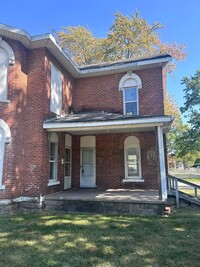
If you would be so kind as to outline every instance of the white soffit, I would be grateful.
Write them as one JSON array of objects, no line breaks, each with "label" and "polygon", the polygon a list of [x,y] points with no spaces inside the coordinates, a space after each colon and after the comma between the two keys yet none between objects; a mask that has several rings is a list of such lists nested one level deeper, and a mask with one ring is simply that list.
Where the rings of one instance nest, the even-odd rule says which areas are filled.
[{"label": "white soffit", "polygon": [[94,131],[109,130],[119,130],[121,131],[127,129],[131,129],[138,128],[136,129],[154,127],[159,126],[164,127],[168,127],[171,123],[173,121],[172,117],[167,117],[159,118],[161,117],[157,117],[155,118],[142,119],[134,120],[122,120],[114,121],[92,122],[72,122],[68,123],[50,122],[43,123],[43,128],[47,130],[48,131],[64,131],[73,133],[74,132]]}]

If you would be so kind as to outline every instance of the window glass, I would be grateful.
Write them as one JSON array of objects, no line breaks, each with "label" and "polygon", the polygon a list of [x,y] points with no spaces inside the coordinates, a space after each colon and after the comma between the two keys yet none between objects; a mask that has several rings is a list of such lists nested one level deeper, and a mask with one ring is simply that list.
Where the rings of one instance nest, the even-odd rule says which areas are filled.
[{"label": "window glass", "polygon": [[91,162],[89,163],[93,162],[93,150],[91,149],[83,149],[82,152],[82,162],[88,163]]},{"label": "window glass", "polygon": [[66,148],[65,151],[65,176],[70,176],[71,174],[71,150],[70,148]]},{"label": "window glass", "polygon": [[130,136],[126,138],[124,142],[124,150],[125,156],[124,161],[125,159],[125,166],[124,164],[125,170],[125,179],[141,179],[141,164],[140,147],[140,143],[138,138],[134,136]]},{"label": "window glass", "polygon": [[126,115],[136,115],[137,113],[137,103],[135,102],[132,102],[124,104],[126,105]]},{"label": "window glass", "polygon": [[82,168],[82,177],[93,177],[94,175],[94,164],[92,163],[83,163]]},{"label": "window glass", "polygon": [[127,165],[128,177],[139,176],[139,147],[135,147],[131,148],[127,148]]},{"label": "window glass", "polygon": [[50,143],[50,160],[55,160],[56,158],[56,143]]},{"label": "window glass", "polygon": [[50,162],[50,175],[49,180],[56,180],[57,178],[57,163],[55,162]]},{"label": "window glass", "polygon": [[65,151],[65,160],[66,162],[70,162],[70,153],[71,155],[70,151],[71,152],[69,148],[66,148]]},{"label": "window glass", "polygon": [[56,142],[57,135],[55,134],[53,135],[52,133],[51,138],[49,145],[49,176],[49,180],[57,180],[57,176],[58,162],[58,142]]},{"label": "window glass", "polygon": [[125,114],[128,115],[137,115],[138,113],[138,91],[137,93],[138,89],[136,88],[124,88],[124,102]]},{"label": "window glass", "polygon": [[70,176],[70,172],[71,174],[70,169],[70,163],[65,163],[65,176]]},{"label": "window glass", "polygon": [[129,88],[125,89],[125,99],[126,103],[128,101],[137,101],[137,89],[135,88]]}]

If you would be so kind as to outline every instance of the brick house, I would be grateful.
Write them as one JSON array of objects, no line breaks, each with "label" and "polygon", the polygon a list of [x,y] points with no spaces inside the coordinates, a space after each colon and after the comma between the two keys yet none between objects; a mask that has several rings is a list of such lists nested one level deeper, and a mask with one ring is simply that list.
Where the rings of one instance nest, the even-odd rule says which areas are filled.
[{"label": "brick house", "polygon": [[164,115],[163,93],[165,89],[166,77],[165,66],[172,58],[167,54],[162,54],[149,57],[79,67],[62,51],[50,34],[31,36],[26,32],[0,23],[0,200],[6,200],[21,197],[35,197],[42,196],[74,187],[93,188],[97,187],[108,188],[121,188],[160,189],[162,199],[167,199],[166,170],[164,136],[172,121],[172,117]]}]

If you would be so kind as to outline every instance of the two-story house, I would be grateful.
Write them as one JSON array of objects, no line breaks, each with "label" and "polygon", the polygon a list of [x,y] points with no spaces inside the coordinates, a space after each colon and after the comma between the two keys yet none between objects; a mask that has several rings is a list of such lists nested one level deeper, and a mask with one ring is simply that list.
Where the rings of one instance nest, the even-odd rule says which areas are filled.
[{"label": "two-story house", "polygon": [[19,197],[35,197],[42,196],[74,187],[89,188],[101,187],[106,188],[121,188],[160,189],[162,200],[167,198],[165,147],[164,136],[172,121],[172,117],[164,115],[164,105],[163,96],[165,88],[166,76],[165,66],[172,58],[167,54],[162,54],[149,57],[79,67],[64,53],[50,34],[31,36],[26,32],[0,23],[0,199],[7,200]]}]

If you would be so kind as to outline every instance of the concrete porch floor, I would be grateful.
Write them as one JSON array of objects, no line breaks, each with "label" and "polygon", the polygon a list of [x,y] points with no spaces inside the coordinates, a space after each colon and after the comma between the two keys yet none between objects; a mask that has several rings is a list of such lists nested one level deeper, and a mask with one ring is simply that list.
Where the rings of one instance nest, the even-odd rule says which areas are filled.
[{"label": "concrete porch floor", "polygon": [[124,189],[74,189],[70,189],[65,191],[64,191],[45,196],[45,200],[72,200],[91,201],[95,201],[116,202],[137,203],[150,203],[159,204],[164,203],[163,201],[159,199],[159,194],[158,190],[144,190],[136,189],[138,190]]}]

